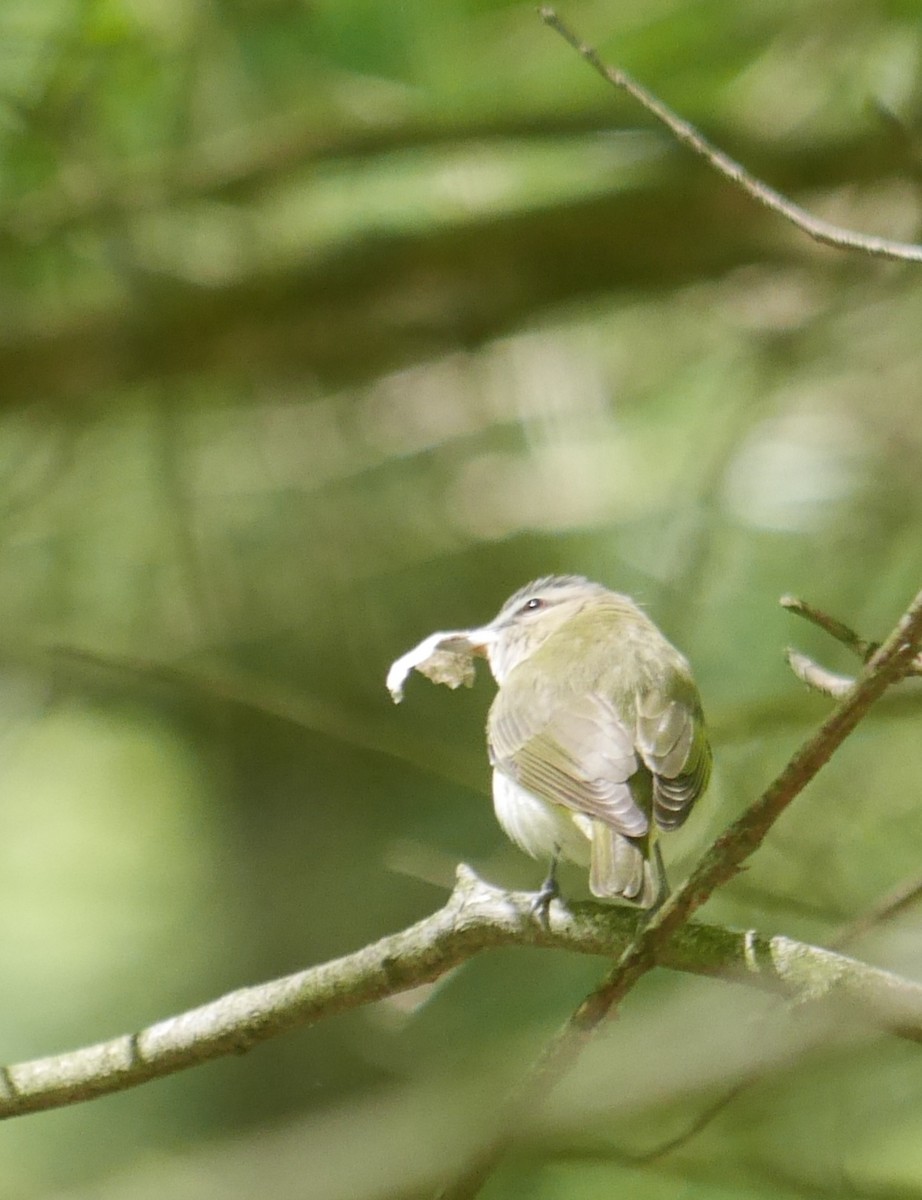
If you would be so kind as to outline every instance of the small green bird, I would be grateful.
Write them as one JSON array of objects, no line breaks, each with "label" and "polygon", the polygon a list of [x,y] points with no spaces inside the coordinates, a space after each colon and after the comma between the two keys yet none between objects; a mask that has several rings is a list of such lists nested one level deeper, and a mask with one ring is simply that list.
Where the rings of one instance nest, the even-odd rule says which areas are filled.
[{"label": "small green bird", "polygon": [[555,868],[559,856],[589,867],[589,890],[600,898],[623,898],[645,908],[658,908],[669,892],[657,839],[658,832],[679,828],[708,784],[712,760],[699,696],[688,663],[630,598],[576,575],[540,578],[516,592],[487,626],[470,632],[471,643],[487,657],[499,689],[489,712],[487,729],[496,816],[507,835],[527,854],[551,860],[550,874],[539,894],[541,908],[556,894]]}]

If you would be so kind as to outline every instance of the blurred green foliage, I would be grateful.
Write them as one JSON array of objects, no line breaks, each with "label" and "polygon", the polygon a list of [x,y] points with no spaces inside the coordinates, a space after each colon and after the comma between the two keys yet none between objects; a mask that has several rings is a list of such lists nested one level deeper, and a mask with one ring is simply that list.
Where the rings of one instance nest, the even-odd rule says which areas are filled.
[{"label": "blurred green foliage", "polygon": [[[716,179],[596,78],[526,5],[495,0],[261,0],[3,0],[0,4],[0,782],[0,974],[5,982],[0,1057],[8,1062],[112,1036],[236,987],[348,951],[437,907],[461,857],[497,881],[533,886],[542,872],[505,843],[491,815],[481,727],[491,685],[456,695],[415,680],[397,711],[382,688],[388,663],[427,632],[484,621],[512,589],[538,573],[578,570],[637,596],[693,661],[714,731],[718,766],[711,796],[670,846],[674,878],[747,803],[829,708],[787,674],[780,650],[791,640],[835,669],[854,669],[842,649],[777,608],[781,592],[800,593],[877,638],[920,584],[922,300],[914,270],[817,249]],[[490,1118],[490,1102],[603,968],[557,955],[488,954],[433,988],[106,1101],[8,1123],[0,1135],[4,1197],[12,1198],[422,1197]],[[789,1028],[763,1051],[779,1019],[727,986],[657,976],[645,981],[535,1138],[490,1184],[488,1197],[587,1200],[609,1197],[916,1194],[922,1184],[920,1073],[913,1048],[831,1029],[807,1053]],[[922,30],[914,2],[578,1],[562,15],[729,150],[814,211],[871,233],[919,237]],[[874,714],[775,830],[746,873],[709,904],[708,916],[821,941],[919,868],[922,756],[918,689]],[[646,1168],[629,1159],[681,1130],[751,1064],[757,1043],[765,1070],[700,1136]],[[861,952],[918,977],[922,943],[912,914]]]}]

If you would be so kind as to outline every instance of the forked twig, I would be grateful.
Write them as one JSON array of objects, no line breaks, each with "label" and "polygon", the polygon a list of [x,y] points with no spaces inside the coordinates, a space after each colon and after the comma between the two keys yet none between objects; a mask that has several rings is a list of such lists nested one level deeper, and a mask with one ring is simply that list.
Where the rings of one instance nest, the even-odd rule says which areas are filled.
[{"label": "forked twig", "polygon": [[[841,621],[822,610],[797,597],[785,595],[779,601],[782,607],[822,629],[855,653],[864,663],[879,649],[879,643],[867,641]],[[785,653],[792,672],[809,687],[835,699],[843,697],[855,684],[854,678],[832,672],[804,654],[792,648],[788,648]],[[922,655],[916,655],[906,670],[905,675],[922,675]]]}]

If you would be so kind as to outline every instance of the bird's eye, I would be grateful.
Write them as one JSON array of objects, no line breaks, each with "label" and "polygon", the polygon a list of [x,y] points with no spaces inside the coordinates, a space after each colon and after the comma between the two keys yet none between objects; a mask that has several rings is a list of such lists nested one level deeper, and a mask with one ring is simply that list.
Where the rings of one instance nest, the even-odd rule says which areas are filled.
[{"label": "bird's eye", "polygon": [[530,597],[521,607],[520,612],[534,611],[544,607],[545,601],[538,597]]}]

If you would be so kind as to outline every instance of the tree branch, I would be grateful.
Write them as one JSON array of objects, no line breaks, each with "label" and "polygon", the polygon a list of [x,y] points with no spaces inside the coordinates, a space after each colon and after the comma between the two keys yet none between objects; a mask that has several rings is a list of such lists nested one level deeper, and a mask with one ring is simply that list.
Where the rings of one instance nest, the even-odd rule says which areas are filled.
[{"label": "tree branch", "polygon": [[899,261],[922,262],[922,245],[861,234],[818,218],[748,172],[743,166],[710,142],[691,124],[682,118],[622,69],[606,66],[592,47],[582,42],[559,18],[553,8],[544,5],[538,9],[542,21],[558,33],[609,83],[628,94],[659,121],[666,126],[676,139],[690,148],[718,172],[764,206],[781,216],[816,241],[840,249],[855,250],[865,254]]},{"label": "tree branch", "polygon": [[671,939],[718,887],[730,880],[761,843],[779,816],[819,771],[889,685],[910,671],[922,637],[922,594],[921,590],[884,644],[869,661],[855,685],[814,735],[801,747],[759,798],[714,842],[687,880],[640,930],[601,984],[590,993],[544,1050],[537,1061],[515,1089],[498,1119],[499,1134],[439,1194],[440,1200],[468,1200],[475,1196],[505,1153],[524,1113],[534,1111],[572,1066],[600,1024],[643,976],[657,965]]},{"label": "tree branch", "polygon": [[[98,1044],[0,1069],[0,1117],[6,1118],[83,1101],[132,1087],[231,1053],[243,1053],[263,1041],[433,980],[486,948],[502,946],[536,947],[611,957],[631,944],[637,921],[635,910],[593,903],[551,903],[547,928],[534,919],[531,893],[506,892],[483,881],[468,867],[460,866],[456,886],[444,907],[412,926],[341,958],[268,983],[244,988],[142,1030]],[[859,1019],[912,1041],[922,1042],[922,986],[834,952],[789,939],[692,922],[679,931],[662,954],[661,964],[677,971],[724,978],[800,1001],[833,997],[851,1007]]]}]

